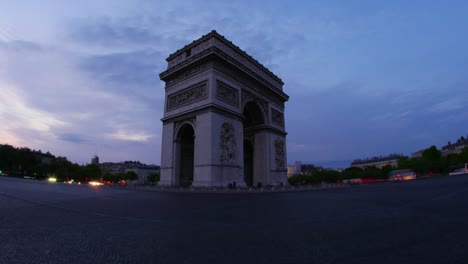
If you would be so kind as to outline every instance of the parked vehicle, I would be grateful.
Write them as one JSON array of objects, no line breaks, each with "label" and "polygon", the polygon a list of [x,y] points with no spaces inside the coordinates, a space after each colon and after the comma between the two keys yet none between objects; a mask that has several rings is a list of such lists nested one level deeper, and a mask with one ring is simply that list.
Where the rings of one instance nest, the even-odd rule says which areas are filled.
[{"label": "parked vehicle", "polygon": [[468,163],[465,163],[463,167],[456,169],[455,169],[451,172],[449,174],[450,176],[455,175],[461,175],[468,174]]},{"label": "parked vehicle", "polygon": [[391,181],[396,181],[411,180],[416,179],[416,174],[414,171],[407,169],[403,170],[399,170],[391,171],[389,174],[388,180]]}]

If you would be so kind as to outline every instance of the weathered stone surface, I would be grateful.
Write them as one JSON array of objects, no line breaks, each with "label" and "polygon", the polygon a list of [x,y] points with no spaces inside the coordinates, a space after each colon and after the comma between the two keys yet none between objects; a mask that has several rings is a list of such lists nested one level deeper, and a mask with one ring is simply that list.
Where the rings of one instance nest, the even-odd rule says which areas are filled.
[{"label": "weathered stone surface", "polygon": [[220,81],[217,82],[216,92],[217,98],[232,105],[236,107],[239,107],[239,93],[237,89],[235,89]]},{"label": "weathered stone surface", "polygon": [[[287,183],[285,167],[286,155],[284,120],[284,103],[289,99],[282,89],[283,82],[266,68],[218,33],[211,32],[169,56],[167,70],[160,74],[160,78],[166,83],[165,87],[166,99],[163,121],[163,136],[161,162],[161,185],[183,185],[188,182],[191,186],[226,186],[235,182],[237,186],[246,186],[247,176],[249,184],[276,185]],[[244,144],[246,140],[252,144],[252,152],[245,155]],[[281,140],[283,152],[278,153],[275,140]]]}]

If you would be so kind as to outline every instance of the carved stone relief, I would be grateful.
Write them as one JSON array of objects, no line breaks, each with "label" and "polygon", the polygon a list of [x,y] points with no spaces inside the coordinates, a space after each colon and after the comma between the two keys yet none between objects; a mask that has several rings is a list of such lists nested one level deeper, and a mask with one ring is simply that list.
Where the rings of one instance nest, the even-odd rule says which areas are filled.
[{"label": "carved stone relief", "polygon": [[234,106],[239,107],[239,94],[238,90],[227,85],[222,82],[218,81],[217,84],[216,97],[221,100]]},{"label": "carved stone relief", "polygon": [[272,108],[271,111],[271,118],[272,123],[278,125],[282,127],[284,127],[284,118],[283,113],[280,112]]},{"label": "carved stone relief", "polygon": [[261,94],[279,106],[284,107],[284,103],[282,99],[281,99],[276,95],[271,92],[270,88],[260,85],[260,83],[253,81],[250,77],[246,77],[245,74],[241,74],[238,70],[236,70],[229,66],[227,66],[223,63],[218,62],[213,65],[216,67],[224,74],[248,87],[252,89],[257,93]]},{"label": "carved stone relief", "polygon": [[211,63],[204,61],[206,62],[197,63],[196,65],[192,66],[189,68],[176,74],[170,79],[166,82],[166,86],[168,87],[173,85],[190,77],[200,72],[201,72],[209,67]]},{"label": "carved stone relief", "polygon": [[202,99],[207,97],[207,84],[208,83],[205,82],[201,83],[185,89],[172,95],[168,96],[167,109],[168,111],[182,106]]},{"label": "carved stone relief", "polygon": [[222,125],[221,129],[220,138],[220,148],[221,152],[220,157],[220,161],[223,163],[228,163],[235,162],[236,160],[236,145],[235,130],[234,126],[230,123],[224,122]]},{"label": "carved stone relief", "polygon": [[280,169],[285,167],[285,143],[284,141],[280,139],[276,139],[274,143],[275,155],[275,162],[277,169]]}]

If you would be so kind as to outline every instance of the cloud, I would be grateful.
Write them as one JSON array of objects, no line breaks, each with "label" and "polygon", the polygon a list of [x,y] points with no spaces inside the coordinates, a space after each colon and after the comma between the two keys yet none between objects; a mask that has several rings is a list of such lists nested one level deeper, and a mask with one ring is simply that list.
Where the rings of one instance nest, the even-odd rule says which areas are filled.
[{"label": "cloud", "polygon": [[[67,24],[66,34],[70,41],[88,47],[93,46],[102,52],[117,51],[131,51],[147,49],[155,49],[166,56],[203,35],[214,29],[223,34],[263,64],[272,69],[280,69],[279,65],[283,62],[305,42],[304,21],[295,19],[274,19],[267,13],[244,8],[236,4],[213,2],[209,3],[174,2],[169,6],[160,3],[156,4],[144,4],[148,10],[120,17],[101,16],[82,19],[74,19],[72,23]],[[317,17],[312,24],[317,24],[314,31],[323,26]],[[213,16],[211,10],[217,9],[217,16]],[[332,30],[321,30],[321,35]],[[185,16],[179,16],[182,12]]]},{"label": "cloud", "polygon": [[143,132],[131,132],[120,130],[114,133],[108,134],[108,137],[112,139],[125,141],[144,142],[148,141],[149,139],[153,137],[153,135]]},{"label": "cloud", "polygon": [[149,50],[142,50],[91,56],[84,58],[80,64],[80,68],[88,74],[89,74],[91,78],[106,82],[109,84],[103,87],[113,88],[117,84],[120,88],[124,85],[130,85],[139,87],[143,86],[148,87],[156,87],[159,81],[158,72],[163,71],[162,65],[163,57],[159,52],[147,49]]},{"label": "cloud", "polygon": [[76,20],[72,23],[70,23],[70,30],[68,33],[68,37],[76,41],[80,41],[84,43],[89,43],[106,46],[137,45],[160,45],[162,40],[162,36],[153,33],[150,29],[160,22],[157,17],[151,17],[151,21],[144,21],[141,16],[137,16],[122,18],[113,18],[104,16],[83,20]]},{"label": "cloud", "polygon": [[49,132],[54,128],[57,127],[67,126],[66,122],[61,120],[55,115],[49,112],[35,108],[29,104],[21,93],[13,85],[6,83],[0,83],[1,90],[0,97],[0,124],[1,122],[3,127],[14,129],[20,129],[25,128],[44,133]]},{"label": "cloud", "polygon": [[84,136],[77,134],[69,133],[66,133],[58,135],[58,138],[61,140],[74,143],[82,143],[86,141]]},{"label": "cloud", "polygon": [[41,50],[41,46],[33,42],[21,40],[16,40],[2,41],[0,38],[0,49],[9,51],[10,52],[21,52],[30,51],[37,52]]},{"label": "cloud", "polygon": [[[160,105],[165,91],[155,89],[158,77],[154,70],[155,66],[150,53],[139,52],[109,55],[100,55],[93,61],[93,57],[55,47],[45,47],[38,45],[25,45],[10,42],[0,47],[0,59],[6,63],[0,65],[0,120],[3,124],[1,135],[1,139],[19,146],[23,145],[38,149],[46,149],[55,154],[66,156],[73,160],[88,160],[86,153],[105,153],[105,160],[112,160],[119,142],[142,142],[153,147],[159,145],[154,136],[160,128],[160,122],[148,122],[148,117],[157,115],[163,110],[156,106]],[[133,152],[119,154],[120,158],[147,152],[138,147],[123,146]],[[154,157],[158,154],[138,158],[147,163],[155,163]],[[125,65],[128,63],[127,67],[113,67],[112,63]],[[83,68],[84,61],[89,62],[89,68]],[[133,133],[133,131],[151,131],[151,133]],[[35,46],[39,48],[23,48]]]},{"label": "cloud", "polygon": [[430,111],[438,113],[450,112],[460,110],[464,108],[468,105],[468,99],[466,98],[461,97],[457,97],[455,98],[451,98],[438,103],[430,107]]},{"label": "cloud", "polygon": [[[1,119],[9,124],[0,133],[0,138],[34,147],[53,146],[52,152],[88,161],[92,153],[104,154],[103,160],[136,159],[159,162],[159,146],[164,95],[163,82],[158,80],[158,73],[166,68],[165,57],[214,28],[267,67],[285,81],[285,90],[291,97],[286,106],[286,121],[288,136],[288,159],[293,160],[315,160],[360,158],[420,148],[423,143],[450,137],[448,133],[466,122],[466,101],[460,98],[467,98],[466,55],[459,52],[467,42],[461,26],[443,21],[435,27],[419,23],[412,11],[427,12],[418,7],[402,13],[396,5],[393,9],[372,6],[356,9],[350,5],[341,6],[319,3],[286,4],[279,2],[253,1],[174,1],[168,2],[152,1],[75,4],[54,4],[39,14],[32,5],[23,5],[23,11],[2,19],[0,29],[0,84],[7,84],[9,89],[0,88],[5,97],[21,99],[2,102]],[[425,138],[410,138],[425,133],[432,135]],[[426,22],[437,21],[428,16]],[[27,23],[33,16],[35,24]],[[7,28],[10,23],[16,27]]]},{"label": "cloud", "polygon": [[288,151],[293,152],[302,152],[306,151],[310,149],[306,144],[303,144],[291,142],[289,143],[288,144]]}]

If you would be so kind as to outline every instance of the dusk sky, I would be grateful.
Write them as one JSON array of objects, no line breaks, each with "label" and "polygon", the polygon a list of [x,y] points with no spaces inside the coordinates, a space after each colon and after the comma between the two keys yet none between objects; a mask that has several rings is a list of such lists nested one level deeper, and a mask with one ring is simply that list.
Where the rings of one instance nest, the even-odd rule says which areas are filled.
[{"label": "dusk sky", "polygon": [[137,160],[149,164],[160,164],[164,85],[157,75],[166,69],[168,55],[212,30],[216,30],[267,67],[284,81],[284,90],[291,98],[286,104],[287,156],[289,165],[298,160],[309,163],[347,167],[353,159],[396,153],[408,154],[433,145],[439,147],[468,134],[468,1],[460,1],[186,1],[0,1],[0,144],[28,147],[67,157],[74,162],[82,164],[89,163],[92,156],[97,154],[102,162],[111,161]]}]

